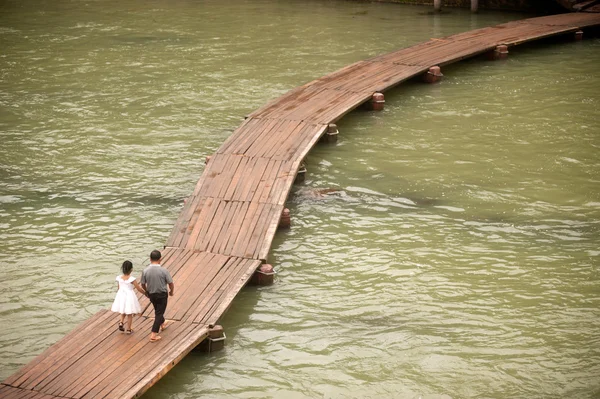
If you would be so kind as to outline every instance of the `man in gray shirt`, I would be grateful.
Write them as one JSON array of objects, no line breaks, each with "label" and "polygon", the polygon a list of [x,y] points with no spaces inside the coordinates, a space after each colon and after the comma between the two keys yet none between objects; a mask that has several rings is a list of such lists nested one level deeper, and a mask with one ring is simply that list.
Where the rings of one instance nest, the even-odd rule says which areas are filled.
[{"label": "man in gray shirt", "polygon": [[[168,300],[168,296],[173,296],[174,292],[174,284],[171,276],[168,270],[162,267],[160,263],[162,256],[159,250],[153,250],[150,255],[150,265],[143,270],[140,282],[142,286],[146,291],[155,311],[155,318],[150,338],[151,343],[158,341],[163,338],[157,334],[167,328],[169,323],[165,321],[164,314],[166,310]],[[167,285],[169,290],[167,295]]]}]

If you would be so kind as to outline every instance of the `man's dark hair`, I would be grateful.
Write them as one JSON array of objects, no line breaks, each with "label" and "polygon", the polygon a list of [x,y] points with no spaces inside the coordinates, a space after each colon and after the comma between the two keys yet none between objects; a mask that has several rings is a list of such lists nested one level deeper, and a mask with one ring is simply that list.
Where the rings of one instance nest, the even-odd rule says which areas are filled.
[{"label": "man's dark hair", "polygon": [[160,251],[156,250],[153,250],[150,255],[150,260],[152,261],[156,261],[160,260],[162,256]]}]

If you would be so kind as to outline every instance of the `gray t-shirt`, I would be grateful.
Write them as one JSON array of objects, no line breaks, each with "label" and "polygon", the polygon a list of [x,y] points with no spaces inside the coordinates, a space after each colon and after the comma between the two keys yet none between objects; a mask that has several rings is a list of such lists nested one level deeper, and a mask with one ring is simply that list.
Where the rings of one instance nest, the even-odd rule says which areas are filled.
[{"label": "gray t-shirt", "polygon": [[151,264],[146,267],[142,273],[140,281],[141,284],[146,284],[146,288],[149,294],[164,293],[168,292],[167,284],[168,284],[173,282],[169,271],[158,264]]}]

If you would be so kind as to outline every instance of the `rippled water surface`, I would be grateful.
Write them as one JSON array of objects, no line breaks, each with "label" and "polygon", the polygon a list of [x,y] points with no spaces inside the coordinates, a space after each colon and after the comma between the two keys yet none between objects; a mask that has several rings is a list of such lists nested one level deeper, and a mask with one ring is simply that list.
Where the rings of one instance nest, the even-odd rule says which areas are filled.
[{"label": "rippled water surface", "polygon": [[[304,185],[295,187],[288,201],[293,215],[293,229],[277,234],[270,257],[279,274],[274,286],[244,289],[222,321],[228,338],[226,350],[212,355],[192,353],[146,394],[146,398],[537,398],[600,398],[600,120],[600,85],[597,75],[600,39],[577,43],[563,41],[513,49],[507,62],[468,61],[445,68],[445,80],[436,86],[409,82],[386,94],[386,109],[381,113],[354,112],[338,123],[342,134],[337,145],[316,146],[307,158],[309,173]],[[85,319],[112,302],[118,265],[130,257],[138,274],[150,250],[164,244],[183,203],[203,170],[204,157],[215,151],[246,114],[292,88],[362,59],[437,37],[520,18],[522,14],[485,12],[474,16],[461,9],[436,17],[426,7],[322,1],[30,1],[0,2],[0,247],[3,289],[0,294],[0,379],[6,378]],[[322,196],[319,189],[338,189]]]}]

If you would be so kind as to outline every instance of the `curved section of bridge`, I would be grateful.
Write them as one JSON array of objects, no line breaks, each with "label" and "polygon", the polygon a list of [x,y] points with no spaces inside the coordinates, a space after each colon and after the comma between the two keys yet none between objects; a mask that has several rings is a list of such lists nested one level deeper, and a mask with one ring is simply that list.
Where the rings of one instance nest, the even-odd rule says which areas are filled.
[{"label": "curved section of bridge", "polygon": [[121,335],[116,328],[116,317],[108,310],[100,311],[0,384],[0,397],[12,399],[97,398],[133,398],[142,394],[203,340],[256,270],[266,259],[291,187],[304,157],[327,130],[329,124],[336,121],[355,108],[371,99],[374,93],[387,90],[410,78],[427,73],[431,68],[495,50],[554,35],[571,34],[586,28],[600,25],[600,14],[576,13],[529,19],[430,40],[417,45],[356,63],[297,88],[250,114],[212,157],[181,213],[167,241],[163,255],[163,265],[169,269],[177,286],[177,296],[170,300],[167,316],[176,322],[163,335],[163,341],[150,344],[146,332],[150,330],[152,310],[145,298],[140,298],[144,308],[143,321],[138,324],[136,335]]}]

